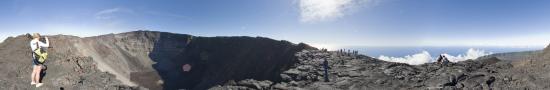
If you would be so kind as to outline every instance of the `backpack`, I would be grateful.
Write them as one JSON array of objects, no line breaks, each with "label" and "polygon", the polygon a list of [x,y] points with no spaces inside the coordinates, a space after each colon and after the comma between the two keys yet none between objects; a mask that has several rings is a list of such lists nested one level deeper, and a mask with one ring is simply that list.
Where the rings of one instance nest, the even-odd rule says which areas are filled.
[{"label": "backpack", "polygon": [[35,59],[39,61],[39,63],[44,63],[44,62],[47,58],[48,55],[46,51],[38,45],[38,41],[36,44],[37,45],[37,49],[36,49],[32,51],[35,56]]}]

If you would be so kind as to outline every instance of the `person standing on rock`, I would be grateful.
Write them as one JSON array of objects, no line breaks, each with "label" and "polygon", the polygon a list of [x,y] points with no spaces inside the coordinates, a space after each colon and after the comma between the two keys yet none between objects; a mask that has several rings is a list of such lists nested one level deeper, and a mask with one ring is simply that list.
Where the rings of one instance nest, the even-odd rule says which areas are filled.
[{"label": "person standing on rock", "polygon": [[449,63],[449,61],[447,57],[444,56],[446,55],[441,54],[436,61],[437,61],[437,63],[441,65],[445,65]]},{"label": "person standing on rock", "polygon": [[325,82],[329,82],[328,73],[329,65],[328,67],[328,62],[325,58],[323,63],[324,71],[324,76]]},{"label": "person standing on rock", "polygon": [[39,50],[41,48],[46,48],[50,46],[48,37],[45,37],[45,43],[39,41],[40,37],[39,33],[33,33],[32,38],[32,39],[30,42],[30,46],[33,53],[32,55],[33,69],[31,76],[32,81],[31,84],[31,85],[35,85],[36,83],[36,87],[39,87],[43,85],[44,84],[40,82],[40,74],[43,67],[43,65],[44,59],[40,60],[43,57],[39,57],[42,55],[38,55],[35,51]]}]

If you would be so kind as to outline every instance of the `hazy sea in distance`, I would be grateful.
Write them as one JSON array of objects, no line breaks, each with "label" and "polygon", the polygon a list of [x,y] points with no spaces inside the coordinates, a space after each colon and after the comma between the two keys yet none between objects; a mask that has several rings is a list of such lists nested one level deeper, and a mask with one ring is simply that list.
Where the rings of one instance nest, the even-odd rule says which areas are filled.
[{"label": "hazy sea in distance", "polygon": [[383,47],[363,46],[353,46],[349,47],[340,47],[340,49],[352,50],[356,50],[361,54],[377,58],[381,55],[393,57],[403,57],[408,55],[412,55],[426,51],[433,57],[431,58],[435,58],[439,55],[445,53],[456,56],[461,55],[465,55],[467,51],[471,48],[475,49],[479,51],[483,51],[487,53],[498,53],[511,52],[530,51],[537,50],[541,50],[545,47],[544,46],[536,47],[486,47],[488,46],[480,47],[468,47],[464,46],[464,47],[460,46],[446,47]]}]

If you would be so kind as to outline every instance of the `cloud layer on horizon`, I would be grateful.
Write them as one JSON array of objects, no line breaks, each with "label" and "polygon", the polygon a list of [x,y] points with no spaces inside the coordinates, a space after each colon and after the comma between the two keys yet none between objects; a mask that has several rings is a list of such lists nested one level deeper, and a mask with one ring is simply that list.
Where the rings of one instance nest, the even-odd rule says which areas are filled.
[{"label": "cloud layer on horizon", "polygon": [[[391,62],[396,62],[405,63],[413,65],[417,65],[426,63],[430,63],[436,61],[432,57],[428,51],[422,51],[422,52],[411,55],[409,55],[402,57],[393,57],[381,55],[378,58],[378,59]],[[487,52],[483,50],[476,49],[470,48],[464,53],[466,54],[460,54],[456,56],[455,56],[448,54],[442,54],[444,55],[452,62],[457,62],[466,60],[471,59],[475,59],[479,57],[487,55],[492,54],[492,52]]]}]

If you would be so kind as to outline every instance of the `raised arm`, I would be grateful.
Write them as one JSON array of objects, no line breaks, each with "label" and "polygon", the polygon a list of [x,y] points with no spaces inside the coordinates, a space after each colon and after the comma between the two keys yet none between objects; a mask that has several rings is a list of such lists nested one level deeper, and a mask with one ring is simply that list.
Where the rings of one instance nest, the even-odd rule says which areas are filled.
[{"label": "raised arm", "polygon": [[44,43],[40,42],[39,45],[41,47],[49,47],[50,44],[49,41],[48,37],[45,37],[45,39],[46,43]]}]

